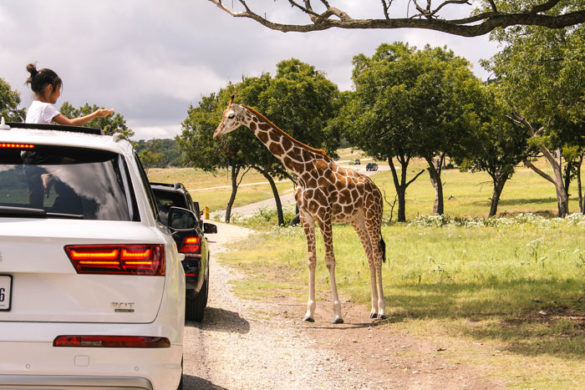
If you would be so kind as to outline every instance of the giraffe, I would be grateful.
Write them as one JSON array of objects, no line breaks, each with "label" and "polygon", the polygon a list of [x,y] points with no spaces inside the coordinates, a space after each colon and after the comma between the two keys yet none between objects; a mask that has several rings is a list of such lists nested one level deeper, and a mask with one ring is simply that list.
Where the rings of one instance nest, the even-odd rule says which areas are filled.
[{"label": "giraffe", "polygon": [[297,187],[295,195],[307,243],[309,276],[309,294],[304,321],[313,322],[316,305],[315,296],[316,247],[315,240],[315,221],[319,227],[324,240],[326,265],[329,270],[334,314],[332,324],[343,323],[335,276],[335,259],[332,240],[332,222],[350,223],[355,229],[366,252],[369,264],[371,287],[371,307],[370,318],[385,319],[385,303],[382,282],[382,263],[385,259],[385,244],[381,235],[381,228],[383,205],[381,192],[370,178],[353,170],[340,167],[322,150],[313,148],[294,139],[253,108],[242,104],[235,104],[232,97],[220,123],[213,135],[214,139],[233,131],[243,125],[249,128],[254,134],[285,167],[293,172],[297,180]]}]

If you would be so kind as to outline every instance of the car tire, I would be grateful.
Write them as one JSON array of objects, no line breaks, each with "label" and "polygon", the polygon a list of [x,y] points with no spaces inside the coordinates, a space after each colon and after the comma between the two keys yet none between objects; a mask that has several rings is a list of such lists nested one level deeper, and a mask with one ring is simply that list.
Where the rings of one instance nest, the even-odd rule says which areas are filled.
[{"label": "car tire", "polygon": [[209,284],[207,278],[204,282],[200,292],[193,298],[188,298],[186,304],[186,319],[192,321],[201,322],[204,318],[204,310],[207,305],[208,297],[208,292]]}]

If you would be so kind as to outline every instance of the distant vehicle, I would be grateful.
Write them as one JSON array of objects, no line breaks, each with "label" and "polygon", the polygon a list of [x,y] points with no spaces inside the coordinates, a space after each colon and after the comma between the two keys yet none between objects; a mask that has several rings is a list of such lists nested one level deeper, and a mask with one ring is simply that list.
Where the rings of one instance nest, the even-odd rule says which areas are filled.
[{"label": "distant vehicle", "polygon": [[185,258],[182,262],[186,280],[186,296],[185,315],[186,319],[201,322],[204,317],[204,310],[207,304],[209,284],[209,259],[210,255],[206,234],[217,233],[217,226],[210,223],[204,223],[201,219],[199,204],[193,201],[188,191],[182,183],[169,184],[165,183],[149,183],[158,203],[160,219],[163,224],[167,225],[167,212],[172,207],[177,207],[189,210],[197,216],[197,226],[192,229],[172,232],[179,251],[184,254]]},{"label": "distant vehicle", "polygon": [[371,162],[366,165],[366,171],[376,171],[378,170],[378,166],[377,163],[376,163]]},{"label": "distant vehicle", "polygon": [[[158,222],[156,204],[143,168],[130,143],[116,137],[101,135],[101,130],[64,126],[17,123],[0,127],[0,389],[109,389],[174,390],[181,388],[185,295],[185,280],[176,246],[168,228]],[[173,207],[169,212],[169,218],[176,229],[192,229],[196,222],[194,213]]]},{"label": "distant vehicle", "polygon": [[353,162],[354,165],[360,165],[361,163],[360,159],[354,159]]}]

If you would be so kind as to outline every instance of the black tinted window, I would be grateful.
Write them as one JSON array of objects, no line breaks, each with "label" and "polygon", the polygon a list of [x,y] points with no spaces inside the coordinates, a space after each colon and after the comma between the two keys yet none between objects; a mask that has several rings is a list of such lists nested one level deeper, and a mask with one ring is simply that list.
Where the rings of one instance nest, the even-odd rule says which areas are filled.
[{"label": "black tinted window", "polygon": [[115,153],[90,149],[47,146],[37,146],[32,150],[8,149],[0,148],[0,216],[2,216],[2,208],[15,210],[19,208],[27,208],[46,211],[48,217],[54,216],[104,220],[138,220],[135,203],[125,163],[122,157]]}]

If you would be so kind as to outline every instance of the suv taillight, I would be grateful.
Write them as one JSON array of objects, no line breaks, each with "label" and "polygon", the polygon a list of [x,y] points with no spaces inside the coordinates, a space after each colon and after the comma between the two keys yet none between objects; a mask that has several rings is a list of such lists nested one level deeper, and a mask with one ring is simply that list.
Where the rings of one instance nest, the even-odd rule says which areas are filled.
[{"label": "suv taillight", "polygon": [[123,244],[119,245],[72,245],[64,246],[70,260],[78,273],[85,274],[126,274],[155,275],[160,276],[165,275],[164,246],[160,244]]},{"label": "suv taillight", "polygon": [[53,343],[53,347],[88,347],[123,348],[169,348],[171,344],[168,338],[164,337],[132,336],[111,336],[89,335],[69,335],[65,336],[60,336],[56,337]]},{"label": "suv taillight", "polygon": [[197,236],[188,236],[184,238],[184,239],[179,250],[180,253],[189,254],[200,254],[201,249],[201,245],[200,238]]}]

